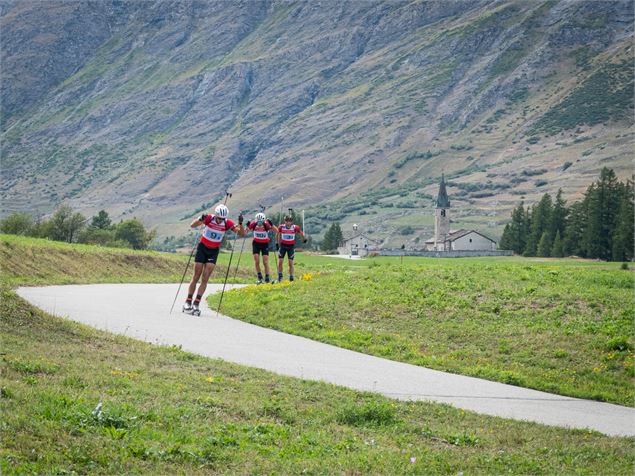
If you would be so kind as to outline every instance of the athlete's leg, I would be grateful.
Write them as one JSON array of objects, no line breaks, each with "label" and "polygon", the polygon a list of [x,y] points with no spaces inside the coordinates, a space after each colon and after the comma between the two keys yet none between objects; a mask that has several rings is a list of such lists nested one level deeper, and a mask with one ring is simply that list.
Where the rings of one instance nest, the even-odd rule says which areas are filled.
[{"label": "athlete's leg", "polygon": [[206,263],[203,269],[201,282],[198,288],[197,298],[202,297],[206,289],[208,281],[214,269],[215,265],[214,263]]},{"label": "athlete's leg", "polygon": [[259,253],[257,253],[253,254],[256,272],[259,274],[261,274],[261,269],[260,264]]},{"label": "athlete's leg", "polygon": [[263,257],[262,257],[264,265],[265,271],[265,275],[268,276],[269,276],[270,272],[269,261],[269,256],[263,254]]},{"label": "athlete's leg", "polygon": [[204,263],[195,262],[194,268],[194,272],[193,276],[188,288],[188,296],[189,296],[193,295],[196,288],[196,285],[203,271],[204,267]]}]

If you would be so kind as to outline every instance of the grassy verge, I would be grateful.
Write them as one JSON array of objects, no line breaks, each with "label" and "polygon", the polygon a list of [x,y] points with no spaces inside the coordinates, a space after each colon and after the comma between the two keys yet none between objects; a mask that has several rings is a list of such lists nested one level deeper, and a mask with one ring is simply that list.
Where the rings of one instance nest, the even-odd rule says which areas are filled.
[{"label": "grassy verge", "polygon": [[322,262],[316,257],[300,257],[297,276],[309,279],[282,285],[251,287],[226,293],[224,302],[233,316],[254,323],[382,357],[566,395],[612,402],[632,406],[634,398],[633,377],[633,324],[635,312],[632,293],[634,284],[633,271],[619,269],[619,264],[596,263],[566,260],[478,259],[439,260],[418,258],[380,258],[363,261]]},{"label": "grassy verge", "polygon": [[193,355],[172,347],[159,347],[115,336],[48,315],[28,305],[7,288],[2,292],[0,334],[3,344],[0,391],[1,426],[0,467],[2,474],[66,474],[75,473],[120,474],[260,474],[264,473],[363,474],[464,474],[633,474],[635,442],[634,438],[611,438],[592,432],[566,430],[478,415],[437,404],[394,402],[376,395],[351,391],[330,385],[293,379]]},{"label": "grassy verge", "polygon": [[[10,235],[0,235],[0,261],[3,282],[11,286],[49,284],[73,284],[96,283],[131,283],[180,282],[189,256],[149,251],[138,251],[89,245],[71,244],[40,239]],[[222,254],[211,280],[216,282],[224,280],[230,255]],[[235,281],[242,282],[248,275],[248,269],[241,265]],[[193,266],[193,259],[189,267],[185,280],[190,281]],[[235,271],[232,264],[232,276]]]}]

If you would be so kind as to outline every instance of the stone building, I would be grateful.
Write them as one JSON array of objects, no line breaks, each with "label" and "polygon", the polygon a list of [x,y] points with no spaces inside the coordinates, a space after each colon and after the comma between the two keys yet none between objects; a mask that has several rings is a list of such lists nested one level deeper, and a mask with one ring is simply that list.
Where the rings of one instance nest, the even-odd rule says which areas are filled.
[{"label": "stone building", "polygon": [[353,236],[343,239],[342,246],[338,247],[338,254],[342,255],[359,256],[367,256],[369,253],[378,251],[377,243],[370,239],[361,232],[353,235]]},{"label": "stone building", "polygon": [[496,250],[497,245],[495,241],[479,232],[474,230],[466,230],[462,229],[454,231],[450,229],[450,208],[451,206],[447,191],[443,174],[441,180],[435,208],[435,235],[425,242],[426,251],[492,251]]}]

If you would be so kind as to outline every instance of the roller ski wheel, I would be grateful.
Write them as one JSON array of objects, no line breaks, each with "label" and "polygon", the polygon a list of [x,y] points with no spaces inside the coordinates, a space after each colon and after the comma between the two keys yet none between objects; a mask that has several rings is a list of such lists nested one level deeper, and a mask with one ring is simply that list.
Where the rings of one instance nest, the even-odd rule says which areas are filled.
[{"label": "roller ski wheel", "polygon": [[201,313],[201,310],[197,308],[195,308],[191,311],[191,315],[196,317],[200,317]]}]

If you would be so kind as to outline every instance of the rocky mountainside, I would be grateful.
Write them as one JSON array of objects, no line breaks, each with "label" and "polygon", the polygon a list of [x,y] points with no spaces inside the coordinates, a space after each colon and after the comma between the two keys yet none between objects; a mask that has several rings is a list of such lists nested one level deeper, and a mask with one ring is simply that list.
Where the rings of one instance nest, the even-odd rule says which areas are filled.
[{"label": "rocky mountainside", "polygon": [[14,1],[0,2],[2,140],[1,215],[22,209],[46,214],[64,200],[88,215],[103,208],[116,218],[135,216],[158,227],[160,235],[182,234],[192,216],[231,190],[231,208],[256,209],[259,203],[278,209],[281,205],[307,209],[309,231],[319,234],[330,221],[357,222],[380,243],[415,245],[432,230],[432,200],[441,172],[447,175],[456,228],[470,226],[496,238],[513,205],[562,188],[569,200],[577,199],[602,166],[612,166],[620,177],[631,176],[633,137],[633,5],[631,1],[432,1],[410,0],[384,2],[200,1]]}]

